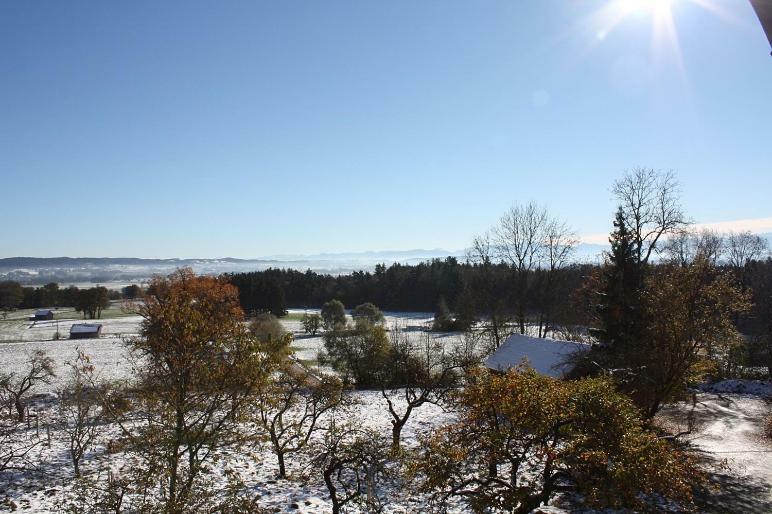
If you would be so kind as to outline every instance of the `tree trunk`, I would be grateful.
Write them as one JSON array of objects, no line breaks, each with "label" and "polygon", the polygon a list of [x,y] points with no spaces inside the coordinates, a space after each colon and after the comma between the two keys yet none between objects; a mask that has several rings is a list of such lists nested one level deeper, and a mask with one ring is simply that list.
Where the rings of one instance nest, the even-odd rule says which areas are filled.
[{"label": "tree trunk", "polygon": [[71,452],[72,462],[73,464],[75,477],[80,477],[79,458],[80,457],[76,456],[75,452]]},{"label": "tree trunk", "polygon": [[17,417],[19,422],[23,422],[25,419],[25,410],[24,405],[20,398],[17,397],[14,401],[14,405],[16,409],[17,413]]},{"label": "tree trunk", "polygon": [[333,483],[331,478],[335,470],[335,467],[327,467],[324,472],[324,480],[329,492],[330,498],[332,502],[332,514],[340,514],[340,506],[338,501],[336,489]]},{"label": "tree trunk", "polygon": [[277,452],[277,456],[279,467],[279,474],[280,478],[285,479],[286,479],[286,469],[285,464],[284,453],[280,451]]},{"label": "tree trunk", "polygon": [[392,450],[394,453],[398,453],[400,449],[401,431],[406,422],[406,419],[396,422],[392,421]]},{"label": "tree trunk", "polygon": [[498,470],[497,465],[495,461],[491,460],[488,465],[488,473],[489,477],[497,477],[498,475]]}]

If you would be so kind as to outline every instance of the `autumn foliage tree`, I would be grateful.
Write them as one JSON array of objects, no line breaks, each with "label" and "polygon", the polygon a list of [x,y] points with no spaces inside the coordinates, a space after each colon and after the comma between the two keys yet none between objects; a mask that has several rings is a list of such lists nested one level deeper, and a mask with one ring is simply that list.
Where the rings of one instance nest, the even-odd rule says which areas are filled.
[{"label": "autumn foliage tree", "polygon": [[128,346],[139,362],[138,412],[144,413],[140,423],[133,423],[125,428],[134,447],[145,460],[147,471],[151,471],[161,487],[165,512],[186,512],[192,502],[201,500],[195,493],[201,471],[219,447],[239,442],[237,423],[267,377],[266,355],[259,342],[242,323],[244,316],[239,303],[237,290],[222,278],[195,276],[190,269],[180,269],[167,278],[155,277],[150,288],[151,292],[136,309],[142,317],[139,336],[128,340]]},{"label": "autumn foliage tree", "polygon": [[616,392],[607,378],[561,381],[522,369],[502,375],[481,373],[458,395],[459,421],[440,429],[427,440],[412,468],[420,482],[420,491],[429,494],[435,505],[442,509],[452,498],[463,499],[474,512],[502,511],[525,514],[546,503],[559,491],[577,491],[590,505],[641,507],[648,495],[657,494],[666,498],[685,499],[690,498],[690,483],[694,478],[690,461],[666,441],[645,430],[636,408],[629,398]]},{"label": "autumn foliage tree", "polygon": [[637,349],[639,356],[635,361],[637,367],[624,387],[643,408],[647,417],[653,417],[664,402],[676,398],[690,383],[698,381],[706,371],[720,371],[725,364],[733,347],[741,344],[742,339],[733,322],[735,316],[750,310],[750,296],[742,291],[733,274],[715,267],[706,259],[700,258],[689,266],[662,265],[656,268],[647,279],[643,303],[648,323],[645,338]]}]

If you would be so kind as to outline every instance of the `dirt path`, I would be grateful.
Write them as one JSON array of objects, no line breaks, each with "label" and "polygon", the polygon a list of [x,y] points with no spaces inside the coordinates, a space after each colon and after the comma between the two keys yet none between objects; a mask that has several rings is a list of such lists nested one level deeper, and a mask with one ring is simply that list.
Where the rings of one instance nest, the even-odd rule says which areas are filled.
[{"label": "dirt path", "polygon": [[[710,487],[696,500],[703,512],[772,513],[772,444],[762,438],[762,421],[769,412],[770,400],[761,397],[732,393],[726,394],[698,393],[695,414],[695,431],[682,439],[692,445],[697,452],[705,458],[709,471],[709,480],[714,487]],[[675,428],[679,425],[683,428],[690,405],[679,404],[666,408],[661,415],[661,419]]]}]

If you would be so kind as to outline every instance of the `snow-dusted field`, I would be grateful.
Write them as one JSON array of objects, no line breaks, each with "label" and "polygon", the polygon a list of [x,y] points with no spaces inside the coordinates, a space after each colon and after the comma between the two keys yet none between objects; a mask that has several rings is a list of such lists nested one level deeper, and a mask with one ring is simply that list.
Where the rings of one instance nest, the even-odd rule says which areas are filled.
[{"label": "snow-dusted field", "polygon": [[[421,343],[427,336],[444,344],[453,345],[459,342],[462,335],[455,333],[437,333],[425,332],[431,328],[433,320],[433,313],[384,312],[385,326],[390,329],[395,326],[400,327],[405,335],[416,344]],[[290,309],[288,319],[281,319],[286,329],[292,332],[294,339],[292,346],[297,357],[304,361],[313,363],[317,358],[319,351],[323,349],[324,343],[323,337],[319,334],[312,336],[304,333],[300,317],[304,313],[318,313],[318,310],[310,309],[306,310],[298,309]]]},{"label": "snow-dusted field", "polygon": [[[715,468],[711,481],[718,489],[705,508],[713,512],[772,513],[772,441],[764,438],[762,424],[765,417],[769,415],[772,404],[772,382],[728,380],[704,387],[708,392],[698,393],[695,411],[695,430],[681,439],[687,442]],[[685,415],[692,408],[690,403],[666,406],[658,416],[664,421],[671,423],[674,430],[686,429]],[[722,391],[734,391],[741,389],[744,393]]]},{"label": "snow-dusted field", "polygon": [[[48,389],[55,389],[62,385],[66,372],[66,363],[75,359],[79,348],[91,357],[102,378],[107,379],[115,379],[126,378],[129,368],[125,350],[122,339],[136,334],[141,317],[135,316],[128,316],[86,321],[102,324],[102,336],[97,339],[68,340],[71,325],[78,323],[84,323],[82,319],[72,317],[74,312],[56,312],[57,321],[30,321],[26,319],[31,311],[12,313],[15,317],[0,321],[0,360],[3,372],[9,372],[23,368],[25,362],[34,351],[44,350],[54,361],[57,378],[49,385],[42,384],[36,387],[34,392],[44,392]],[[54,339],[58,329],[61,339]]]},{"label": "snow-dusted field", "polygon": [[[698,394],[697,428],[687,439],[713,468],[712,478],[720,489],[700,506],[707,512],[772,512],[772,446],[761,437],[761,421],[769,412],[772,387],[769,382],[731,381],[707,387]],[[102,338],[89,340],[53,340],[57,322],[28,322],[25,313],[15,313],[16,317],[0,321],[0,368],[4,373],[20,368],[31,351],[43,348],[54,360],[60,377],[53,384],[37,387],[36,393],[57,390],[65,379],[65,363],[75,357],[77,347],[89,354],[103,378],[125,378],[130,372],[122,338],[136,334],[140,318],[136,316],[115,317],[98,321],[104,325]],[[268,445],[245,450],[224,452],[215,467],[214,478],[223,482],[226,469],[237,473],[251,493],[260,495],[262,505],[274,512],[327,513],[331,507],[321,476],[313,473],[307,479],[301,477],[301,460],[291,458],[288,462],[290,480],[277,479],[278,467]],[[51,429],[51,446],[40,444],[28,458],[41,473],[32,476],[6,474],[0,482],[0,512],[15,507],[32,512],[57,512],[59,502],[74,495],[72,467],[67,454],[67,443],[61,430]],[[383,399],[378,391],[349,392],[354,404],[338,417],[378,430],[387,436],[390,431],[390,419]],[[415,411],[403,431],[403,441],[406,447],[416,447],[420,438],[453,419],[452,415],[435,406],[425,405]],[[107,426],[101,431],[102,441],[86,456],[83,467],[87,474],[109,467],[117,471],[130,464],[122,454],[105,454],[106,442],[118,432],[114,427]],[[323,345],[322,336],[308,337],[303,332],[300,317],[304,311],[294,309],[283,323],[295,336],[293,346],[299,358],[313,363]],[[426,313],[386,313],[387,328],[397,324],[416,342],[422,342],[433,316]],[[394,482],[385,493],[389,499],[386,513],[426,512],[426,498],[415,497],[405,488]],[[26,436],[43,438],[54,412],[42,403],[32,411],[40,416],[41,428],[31,427]],[[679,404],[665,409],[660,418],[676,427],[683,426],[687,405]],[[451,345],[461,340],[459,334],[429,334],[433,338]],[[75,319],[61,319],[58,330],[66,337]],[[567,512],[553,505],[542,512]],[[460,505],[454,512],[464,512]]]},{"label": "snow-dusted field", "polygon": [[[238,452],[222,452],[212,475],[225,486],[224,470],[236,471],[250,492],[261,497],[261,506],[273,512],[329,513],[331,507],[321,474],[312,472],[306,479],[307,467],[302,459],[290,457],[288,461],[288,480],[279,479],[275,457],[267,444],[250,449],[246,448]],[[3,500],[8,499],[21,510],[43,513],[59,512],[58,503],[74,496],[72,467],[67,451],[67,443],[62,432],[52,430],[52,443],[50,447],[41,445],[29,457],[44,474],[33,479],[28,475],[10,475],[10,480],[0,486],[0,512],[4,509]],[[339,420],[356,420],[363,427],[379,430],[385,435],[390,434],[389,417],[385,401],[377,391],[350,392],[350,398],[355,402],[336,415]],[[453,419],[452,415],[433,405],[426,405],[416,410],[403,431],[403,447],[416,447],[419,436],[428,435],[434,428]],[[85,474],[109,467],[117,473],[130,464],[122,454],[105,454],[104,449],[105,440],[118,434],[117,430],[108,426],[102,432],[106,435],[95,450],[87,455],[82,465]],[[396,484],[391,484],[385,492],[390,500],[386,513],[412,513],[425,511],[425,499],[416,497]],[[47,415],[46,410],[40,410],[41,419]],[[34,437],[35,428],[30,431],[30,437]]]},{"label": "snow-dusted field", "polygon": [[[64,379],[67,362],[75,358],[78,348],[89,355],[104,379],[127,378],[130,369],[123,339],[137,334],[141,317],[122,314],[117,306],[111,311],[112,317],[86,322],[103,324],[102,337],[94,339],[69,340],[69,331],[72,324],[85,322],[71,309],[64,309],[56,312],[56,321],[28,321],[27,317],[32,314],[33,310],[18,311],[10,314],[6,320],[0,320],[0,360],[3,372],[13,371],[22,367],[30,354],[37,350],[44,350],[55,362],[57,377],[51,386],[41,385],[34,392],[43,392],[47,389],[60,387]],[[288,331],[292,332],[294,339],[292,347],[297,357],[313,367],[324,342],[321,334],[312,337],[304,333],[300,317],[305,312],[318,312],[318,310],[305,310],[291,309],[287,318],[281,320]],[[387,327],[399,326],[414,343],[421,343],[427,335],[426,330],[432,326],[433,313],[385,313],[385,323]],[[462,337],[458,334],[428,333],[429,337],[449,345],[456,345]],[[58,329],[61,339],[54,339]]]}]

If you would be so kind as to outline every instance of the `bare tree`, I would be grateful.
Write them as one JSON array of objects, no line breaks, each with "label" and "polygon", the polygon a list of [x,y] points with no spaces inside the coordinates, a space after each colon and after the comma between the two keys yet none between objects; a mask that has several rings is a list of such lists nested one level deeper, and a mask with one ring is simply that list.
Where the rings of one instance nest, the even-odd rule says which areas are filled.
[{"label": "bare tree", "polygon": [[71,378],[67,388],[60,393],[60,419],[63,430],[67,435],[69,442],[69,451],[74,470],[75,476],[80,477],[80,461],[92,445],[98,436],[102,413],[100,398],[107,397],[104,392],[98,393],[94,390],[95,378],[95,370],[88,356],[79,350],[75,362],[68,363],[71,371]]},{"label": "bare tree", "polygon": [[312,436],[322,428],[318,424],[322,415],[338,406],[342,400],[342,383],[336,376],[327,376],[320,379],[303,372],[299,373],[288,367],[292,363],[285,363],[285,369],[258,394],[256,405],[258,422],[267,431],[273,451],[278,460],[280,478],[287,477],[285,459],[287,455],[301,451],[308,443]]},{"label": "bare tree", "polygon": [[497,226],[493,229],[494,243],[498,256],[510,265],[515,270],[515,298],[517,319],[521,333],[525,333],[525,302],[528,283],[528,274],[538,263],[541,254],[545,231],[549,221],[546,210],[534,202],[523,205],[514,205],[501,217]]},{"label": "bare tree", "polygon": [[483,311],[485,316],[481,327],[484,333],[488,335],[493,347],[498,348],[503,341],[511,334],[509,310],[506,305],[507,298],[503,296],[495,285],[497,278],[497,270],[495,265],[496,250],[489,231],[474,238],[472,245],[467,254],[467,259],[477,265],[477,273],[474,290],[477,296],[478,309]]},{"label": "bare tree", "polygon": [[19,428],[15,419],[13,420],[0,415],[0,472],[25,469],[25,457],[37,446],[41,443],[40,439],[35,438],[29,439]]},{"label": "bare tree", "polygon": [[393,326],[390,332],[391,348],[389,362],[383,372],[383,378],[381,382],[381,393],[386,402],[391,416],[392,432],[392,451],[399,452],[401,432],[414,410],[426,404],[442,405],[452,391],[461,385],[462,372],[474,362],[473,358],[460,352],[446,352],[444,346],[438,342],[428,333],[424,334],[423,343],[418,345],[412,343],[400,326]]},{"label": "bare tree", "polygon": [[688,223],[681,206],[679,196],[680,188],[673,172],[658,172],[652,169],[642,168],[635,168],[624,175],[622,179],[615,182],[612,191],[619,203],[632,236],[636,258],[639,266],[648,263],[651,255],[657,251],[662,238],[668,234],[676,233]]},{"label": "bare tree", "polygon": [[711,265],[716,265],[725,250],[725,240],[723,236],[714,230],[708,229],[703,229],[696,234],[696,253],[698,257],[705,258]]},{"label": "bare tree", "polygon": [[384,443],[375,431],[359,428],[352,423],[341,426],[332,423],[325,433],[325,437],[310,448],[312,456],[310,463],[314,470],[320,469],[332,503],[332,514],[339,514],[347,504],[360,504],[366,512],[380,512],[383,507],[383,500],[379,495],[378,483],[391,476],[387,465],[388,455]]},{"label": "bare tree", "polygon": [[50,384],[51,380],[55,375],[53,368],[54,364],[52,359],[42,350],[37,350],[31,354],[26,362],[26,370],[20,373],[15,372],[0,374],[0,388],[4,391],[8,398],[9,406],[13,406],[16,410],[18,421],[24,421],[26,405],[25,400],[25,396],[32,387],[39,383]]},{"label": "bare tree", "polygon": [[709,229],[703,229],[697,232],[690,230],[686,227],[673,233],[662,246],[663,251],[670,262],[683,266],[687,266],[693,263],[698,259],[704,259],[713,265],[717,263],[724,251],[724,238],[718,233]]},{"label": "bare tree", "polygon": [[545,282],[541,291],[541,311],[539,317],[539,337],[545,337],[552,328],[552,314],[556,299],[556,291],[558,284],[559,271],[567,265],[579,241],[575,234],[565,222],[553,218],[548,220],[544,230],[544,236],[541,246],[541,264],[546,270]]},{"label": "bare tree", "polygon": [[761,258],[767,250],[767,241],[759,235],[753,234],[749,231],[744,232],[730,232],[727,237],[727,257],[730,265],[737,271],[741,270],[752,261]]}]

